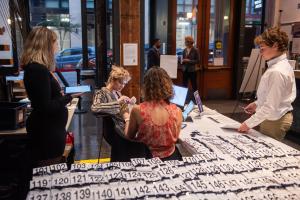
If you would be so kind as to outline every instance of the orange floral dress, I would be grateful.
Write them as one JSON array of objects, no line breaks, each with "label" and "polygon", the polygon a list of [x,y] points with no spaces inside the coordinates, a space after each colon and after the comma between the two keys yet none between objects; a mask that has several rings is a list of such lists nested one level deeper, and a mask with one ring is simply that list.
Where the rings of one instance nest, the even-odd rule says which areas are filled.
[{"label": "orange floral dress", "polygon": [[[164,158],[170,156],[175,150],[175,144],[179,136],[180,130],[177,125],[178,121],[177,117],[178,115],[178,110],[176,104],[169,104],[164,101],[158,102],[144,102],[140,104],[140,109],[142,120],[138,130],[137,140],[142,142],[147,145],[151,152],[154,157]],[[166,123],[162,125],[158,125],[154,123],[151,117],[151,112],[158,106],[163,106],[169,114],[169,117]]]}]

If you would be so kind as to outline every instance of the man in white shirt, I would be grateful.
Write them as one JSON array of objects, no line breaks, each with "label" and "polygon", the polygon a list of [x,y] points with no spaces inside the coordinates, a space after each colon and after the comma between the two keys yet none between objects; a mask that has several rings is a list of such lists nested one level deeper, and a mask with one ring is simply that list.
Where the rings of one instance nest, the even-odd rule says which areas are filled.
[{"label": "man in white shirt", "polygon": [[250,129],[260,124],[260,132],[273,138],[281,141],[291,126],[293,119],[292,112],[293,108],[291,104],[296,98],[296,88],[294,72],[288,61],[285,53],[288,46],[288,37],[286,33],[275,27],[267,30],[259,36],[255,38],[255,43],[260,46],[260,52],[262,56],[267,62],[268,68],[261,78],[257,93],[257,100],[244,108],[245,112],[252,115],[250,118],[243,122],[238,130],[240,132],[246,132]]}]

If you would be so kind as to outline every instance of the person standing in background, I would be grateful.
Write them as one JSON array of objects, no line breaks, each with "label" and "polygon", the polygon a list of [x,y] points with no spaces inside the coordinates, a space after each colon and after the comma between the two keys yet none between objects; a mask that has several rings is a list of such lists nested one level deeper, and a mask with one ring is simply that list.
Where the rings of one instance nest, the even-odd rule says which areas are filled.
[{"label": "person standing in background", "polygon": [[151,67],[155,66],[158,66],[159,68],[160,64],[160,51],[159,51],[161,44],[160,39],[156,38],[152,41],[151,46],[152,44],[152,48],[149,49],[147,56],[147,61],[148,61],[147,65],[147,69],[148,71]]},{"label": "person standing in background", "polygon": [[260,48],[260,53],[267,62],[268,68],[262,76],[257,91],[257,100],[244,108],[245,112],[252,115],[251,117],[242,123],[238,130],[240,132],[248,132],[250,128],[252,128],[260,124],[260,132],[273,138],[280,141],[284,139],[286,133],[290,128],[293,120],[292,109],[293,111],[292,103],[296,97],[296,90],[295,77],[293,69],[289,63],[287,57],[286,52],[288,48],[288,35],[276,27],[267,30],[255,38],[255,42]]},{"label": "person standing in background", "polygon": [[198,49],[194,47],[194,38],[193,40],[192,36],[186,36],[185,39],[185,45],[186,47],[183,52],[183,57],[181,62],[182,66],[183,76],[183,85],[186,87],[188,87],[188,82],[190,79],[192,87],[194,93],[197,89],[197,79],[196,68],[196,64],[199,64],[200,61]]}]

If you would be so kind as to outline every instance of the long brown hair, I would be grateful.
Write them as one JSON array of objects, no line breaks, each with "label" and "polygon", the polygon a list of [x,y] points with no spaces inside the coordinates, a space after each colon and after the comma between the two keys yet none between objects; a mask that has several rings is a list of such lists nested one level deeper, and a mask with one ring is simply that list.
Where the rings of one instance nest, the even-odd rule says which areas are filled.
[{"label": "long brown hair", "polygon": [[147,72],[144,77],[144,95],[145,101],[157,101],[164,100],[168,103],[171,98],[172,98],[174,94],[172,85],[173,85],[172,81],[170,77],[164,69],[159,67],[151,67]]},{"label": "long brown hair", "polygon": [[50,71],[54,71],[56,63],[55,64],[54,51],[54,44],[57,39],[57,36],[54,31],[51,30],[45,27],[37,27],[32,30],[26,39],[26,40],[21,57],[21,65],[24,66],[31,62],[36,62],[40,64],[45,65]]}]

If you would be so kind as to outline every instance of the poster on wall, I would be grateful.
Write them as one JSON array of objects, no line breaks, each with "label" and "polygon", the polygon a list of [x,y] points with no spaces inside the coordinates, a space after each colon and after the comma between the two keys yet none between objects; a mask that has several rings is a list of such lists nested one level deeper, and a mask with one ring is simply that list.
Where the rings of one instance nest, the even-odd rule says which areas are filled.
[{"label": "poster on wall", "polygon": [[126,66],[134,66],[138,65],[138,44],[136,43],[124,43],[123,46],[123,65]]}]

